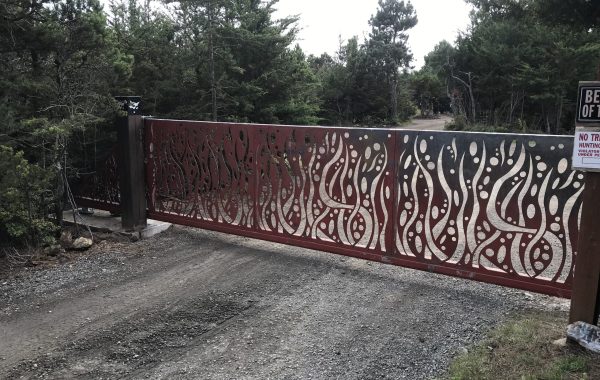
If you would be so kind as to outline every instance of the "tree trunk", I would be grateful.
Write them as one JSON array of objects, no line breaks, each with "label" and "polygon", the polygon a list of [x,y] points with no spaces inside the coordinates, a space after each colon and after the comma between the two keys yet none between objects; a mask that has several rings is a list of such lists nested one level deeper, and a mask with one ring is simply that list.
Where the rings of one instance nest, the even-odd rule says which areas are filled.
[{"label": "tree trunk", "polygon": [[475,98],[474,97],[472,85],[472,79],[471,74],[469,71],[468,76],[469,83],[468,88],[470,97],[471,105],[472,122],[475,122],[476,112]]},{"label": "tree trunk", "polygon": [[562,95],[560,95],[558,100],[557,109],[556,121],[554,133],[557,135],[560,127],[560,122],[562,118],[563,99]]},{"label": "tree trunk", "polygon": [[459,77],[451,73],[452,78],[453,78],[462,84],[469,91],[470,103],[470,113],[471,113],[470,117],[467,118],[471,120],[471,122],[475,122],[476,112],[476,107],[474,95],[472,85],[472,76],[470,72],[466,73],[463,73],[467,75],[468,79],[468,83]]},{"label": "tree trunk", "polygon": [[215,74],[214,42],[214,29],[213,31],[214,14],[213,16],[214,9],[211,3],[209,3],[208,8],[208,31],[209,53],[209,65],[211,89],[212,113],[212,121],[218,121],[217,108],[217,92]]},{"label": "tree trunk", "polygon": [[397,90],[398,84],[397,77],[396,79],[395,77],[391,79],[390,84],[390,100],[391,120],[393,124],[397,124],[398,122],[398,101]]},{"label": "tree trunk", "polygon": [[63,210],[64,206],[63,202],[65,185],[63,179],[63,174],[62,159],[65,153],[64,153],[61,140],[59,136],[56,136],[56,147],[59,151],[57,154],[55,163],[56,177],[55,200],[54,208],[55,212],[55,217],[58,224],[61,228],[63,225]]},{"label": "tree trunk", "polygon": [[524,106],[525,96],[525,92],[523,89],[522,93],[521,104],[520,116],[520,120],[523,121],[524,117]]},{"label": "tree trunk", "polygon": [[454,117],[459,116],[460,114],[460,110],[456,103],[456,99],[450,91],[449,85],[449,81],[447,79],[446,84],[446,92],[447,96],[450,101],[450,107]]}]

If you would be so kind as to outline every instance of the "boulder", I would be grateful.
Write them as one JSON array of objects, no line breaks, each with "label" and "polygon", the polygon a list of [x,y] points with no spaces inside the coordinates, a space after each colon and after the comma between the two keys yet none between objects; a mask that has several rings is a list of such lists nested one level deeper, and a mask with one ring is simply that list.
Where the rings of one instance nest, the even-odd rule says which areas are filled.
[{"label": "boulder", "polygon": [[89,239],[84,237],[80,237],[74,240],[72,246],[72,249],[77,250],[86,250],[90,248],[93,244],[93,243],[92,239]]},{"label": "boulder", "polygon": [[567,336],[569,340],[576,342],[585,348],[593,352],[600,354],[600,327],[583,322],[579,321],[571,324],[567,327]]},{"label": "boulder", "polygon": [[72,248],[73,240],[71,232],[67,230],[63,230],[60,237],[59,241],[60,245],[66,249],[68,249]]}]

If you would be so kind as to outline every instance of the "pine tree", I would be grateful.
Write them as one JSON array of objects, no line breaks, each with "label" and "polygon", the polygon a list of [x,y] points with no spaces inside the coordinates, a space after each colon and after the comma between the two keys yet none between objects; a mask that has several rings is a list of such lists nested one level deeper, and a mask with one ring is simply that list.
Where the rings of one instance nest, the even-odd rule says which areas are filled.
[{"label": "pine tree", "polygon": [[390,111],[390,118],[393,123],[398,123],[398,87],[401,69],[409,67],[412,57],[407,44],[408,36],[406,32],[417,24],[417,16],[411,3],[397,0],[379,0],[379,7],[376,14],[371,18],[370,23],[372,29],[368,46],[368,55],[372,59],[372,63],[381,73],[387,83],[389,94],[388,104]]}]

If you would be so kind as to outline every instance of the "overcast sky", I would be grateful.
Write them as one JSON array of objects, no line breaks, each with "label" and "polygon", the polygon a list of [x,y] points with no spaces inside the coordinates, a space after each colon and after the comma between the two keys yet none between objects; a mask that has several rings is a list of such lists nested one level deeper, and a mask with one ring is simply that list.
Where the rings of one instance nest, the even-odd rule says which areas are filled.
[{"label": "overcast sky", "polygon": [[[300,26],[302,30],[299,35],[299,44],[307,54],[319,55],[324,52],[334,54],[339,46],[339,35],[344,41],[356,35],[362,40],[364,36],[368,36],[369,28],[368,22],[370,18],[376,11],[378,4],[378,0],[280,0],[275,7],[279,9],[275,16],[281,17],[296,14],[300,15]],[[423,63],[423,58],[440,41],[445,39],[453,44],[458,31],[465,31],[469,24],[469,15],[470,7],[462,0],[412,0],[419,20],[417,26],[410,31],[409,44],[415,59],[413,65],[419,68]]]}]

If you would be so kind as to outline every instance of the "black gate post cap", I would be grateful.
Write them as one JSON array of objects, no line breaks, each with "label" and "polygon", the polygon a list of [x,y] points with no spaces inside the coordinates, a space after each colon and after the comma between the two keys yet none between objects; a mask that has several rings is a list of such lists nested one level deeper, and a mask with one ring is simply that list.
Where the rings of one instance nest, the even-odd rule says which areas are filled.
[{"label": "black gate post cap", "polygon": [[141,96],[115,96],[115,100],[121,105],[123,111],[125,111],[130,115],[139,115],[141,112]]}]

